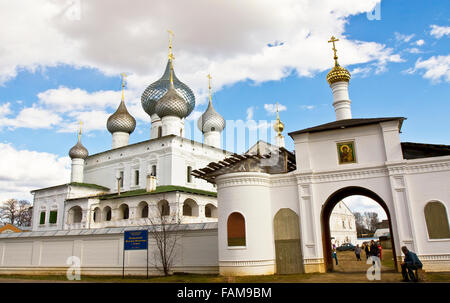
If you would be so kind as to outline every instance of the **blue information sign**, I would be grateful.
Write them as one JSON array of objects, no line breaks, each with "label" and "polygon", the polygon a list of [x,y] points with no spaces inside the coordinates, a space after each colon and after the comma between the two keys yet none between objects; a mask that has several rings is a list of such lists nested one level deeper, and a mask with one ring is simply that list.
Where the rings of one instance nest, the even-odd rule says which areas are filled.
[{"label": "blue information sign", "polygon": [[136,230],[134,231],[125,231],[124,234],[124,250],[140,250],[147,249],[148,247],[148,231],[146,230]]}]

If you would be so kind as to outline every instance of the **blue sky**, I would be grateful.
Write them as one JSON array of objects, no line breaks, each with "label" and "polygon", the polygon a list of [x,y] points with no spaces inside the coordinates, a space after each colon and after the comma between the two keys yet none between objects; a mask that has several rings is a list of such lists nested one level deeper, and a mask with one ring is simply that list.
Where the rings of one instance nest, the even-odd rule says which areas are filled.
[{"label": "blue sky", "polygon": [[[335,120],[331,91],[326,81],[326,75],[333,63],[331,46],[327,41],[332,34],[342,40],[337,43],[339,62],[353,73],[349,89],[353,117],[406,116],[401,135],[401,141],[449,144],[450,88],[450,6],[447,1],[374,0],[320,1],[281,1],[276,5],[270,1],[249,1],[243,4],[238,1],[193,1],[188,5],[182,1],[165,2],[137,1],[131,4],[124,1],[70,1],[58,3],[41,0],[29,4],[25,10],[21,1],[1,9],[0,22],[6,33],[0,37],[0,52],[3,58],[0,69],[0,151],[4,156],[0,163],[0,198],[18,197],[30,199],[29,190],[67,182],[70,161],[66,155],[76,140],[76,122],[81,119],[85,125],[82,141],[91,154],[110,149],[111,136],[106,129],[105,120],[116,108],[120,102],[121,72],[128,73],[126,97],[127,106],[137,120],[137,128],[130,138],[130,144],[149,139],[150,120],[140,105],[140,96],[147,85],[158,79],[163,73],[167,58],[168,28],[174,31],[175,70],[179,79],[191,87],[196,95],[197,105],[188,122],[193,124],[206,107],[208,81],[205,75],[212,74],[214,108],[228,120],[274,120],[275,114],[269,109],[276,101],[281,104],[280,116],[286,127],[285,132],[287,149],[293,149],[292,141],[286,133]],[[366,13],[374,8],[381,13],[380,20],[369,20]],[[262,132],[271,124],[260,124]]]}]

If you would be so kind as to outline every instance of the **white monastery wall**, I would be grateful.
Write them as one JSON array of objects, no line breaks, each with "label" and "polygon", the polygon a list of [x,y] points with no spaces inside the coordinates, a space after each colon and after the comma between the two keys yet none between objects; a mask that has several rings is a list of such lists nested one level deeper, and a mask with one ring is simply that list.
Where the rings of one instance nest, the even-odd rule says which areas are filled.
[{"label": "white monastery wall", "polygon": [[[0,274],[65,274],[69,266],[66,262],[69,257],[75,256],[81,259],[81,275],[121,275],[123,258],[123,233],[116,234],[46,236],[28,237],[24,235],[5,238],[0,238]],[[208,229],[206,230],[192,230],[184,231],[179,239],[176,252],[173,272],[202,273],[218,273],[217,229]],[[146,275],[147,250],[142,250],[125,252],[125,275]],[[162,274],[155,268],[155,264],[159,264],[155,256],[158,252],[156,244],[149,233],[149,274],[154,275]]]}]

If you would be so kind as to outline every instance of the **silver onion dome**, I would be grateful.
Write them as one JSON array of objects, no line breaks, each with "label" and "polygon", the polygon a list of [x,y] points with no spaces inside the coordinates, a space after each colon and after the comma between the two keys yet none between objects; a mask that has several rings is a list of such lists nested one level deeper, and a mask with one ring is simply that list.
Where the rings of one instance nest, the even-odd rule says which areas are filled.
[{"label": "silver onion dome", "polygon": [[189,110],[189,105],[181,95],[177,92],[172,83],[171,82],[168,91],[156,102],[155,109],[155,113],[161,118],[168,116],[175,116],[181,118],[187,117]]},{"label": "silver onion dome", "polygon": [[120,104],[115,113],[110,116],[107,121],[107,128],[110,133],[121,132],[125,132],[131,134],[134,130],[136,126],[136,121],[134,117],[130,115],[127,109],[123,100],[120,103]]},{"label": "silver onion dome", "polygon": [[[141,103],[144,110],[148,115],[152,116],[155,112],[156,102],[164,96],[167,92],[169,88],[170,84],[170,77],[171,65],[169,60],[166,66],[165,72],[161,78],[147,87],[144,91],[141,97]],[[188,110],[186,116],[188,116],[193,110],[195,106],[195,97],[191,89],[177,78],[173,70],[173,82],[175,89],[185,101],[188,105]]]},{"label": "silver onion dome", "polygon": [[75,158],[80,159],[86,159],[88,156],[88,150],[81,144],[80,139],[79,139],[76,145],[75,145],[70,149],[69,154],[70,158],[73,159]]},{"label": "silver onion dome", "polygon": [[201,132],[204,133],[212,131],[216,131],[221,132],[225,127],[225,121],[223,117],[215,110],[212,104],[211,99],[206,110],[200,117],[197,122],[197,125]]}]

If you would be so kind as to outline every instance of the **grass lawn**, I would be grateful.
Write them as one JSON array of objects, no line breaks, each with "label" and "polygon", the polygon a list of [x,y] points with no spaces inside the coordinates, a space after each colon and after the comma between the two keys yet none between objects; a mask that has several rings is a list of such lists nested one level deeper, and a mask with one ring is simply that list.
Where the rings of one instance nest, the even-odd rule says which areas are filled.
[{"label": "grass lawn", "polygon": [[[391,251],[385,250],[383,254],[381,273],[381,280],[368,281],[366,275],[367,270],[372,264],[366,264],[364,253],[361,261],[356,261],[355,255],[352,251],[342,252],[338,252],[338,266],[334,265],[334,271],[329,273],[322,274],[318,273],[306,274],[282,275],[227,277],[216,275],[188,274],[175,274],[167,277],[161,276],[152,276],[148,278],[141,276],[127,276],[123,280],[121,276],[81,276],[81,281],[68,281],[65,275],[0,275],[0,282],[80,282],[103,283],[231,283],[319,283],[354,283],[401,282],[401,274],[395,271],[394,264]],[[443,272],[441,273],[426,273],[426,282],[450,282],[450,272]]]}]

